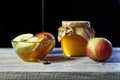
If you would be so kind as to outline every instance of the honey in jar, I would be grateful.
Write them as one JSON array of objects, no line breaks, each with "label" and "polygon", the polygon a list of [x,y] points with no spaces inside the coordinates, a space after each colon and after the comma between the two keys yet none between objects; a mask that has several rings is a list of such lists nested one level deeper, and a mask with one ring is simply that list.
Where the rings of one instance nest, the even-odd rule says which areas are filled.
[{"label": "honey in jar", "polygon": [[90,27],[90,22],[88,21],[62,21],[62,25],[63,26],[59,27],[58,32],[58,40],[61,44],[61,47],[65,56],[71,56],[69,57],[76,56],[74,57],[81,56],[85,56],[86,54],[86,46],[88,42],[91,38],[95,37],[95,32],[91,26]]}]

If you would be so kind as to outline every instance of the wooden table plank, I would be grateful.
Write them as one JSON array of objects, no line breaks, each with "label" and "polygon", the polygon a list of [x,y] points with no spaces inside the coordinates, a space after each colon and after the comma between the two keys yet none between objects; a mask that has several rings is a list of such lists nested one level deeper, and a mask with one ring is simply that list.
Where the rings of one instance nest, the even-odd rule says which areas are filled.
[{"label": "wooden table plank", "polygon": [[109,60],[105,62],[101,62],[97,63],[86,56],[87,57],[74,57],[70,58],[64,57],[63,53],[62,52],[61,48],[55,48],[52,53],[51,53],[46,57],[46,61],[47,60],[51,61],[51,64],[45,64],[37,62],[36,63],[32,62],[25,62],[20,59],[16,54],[14,50],[11,48],[0,48],[0,80],[31,80],[35,79],[34,80],[38,79],[43,80],[78,80],[82,79],[83,80],[94,80],[98,79],[99,80],[103,79],[116,80],[120,79],[120,48],[113,48],[113,52],[112,55]]}]

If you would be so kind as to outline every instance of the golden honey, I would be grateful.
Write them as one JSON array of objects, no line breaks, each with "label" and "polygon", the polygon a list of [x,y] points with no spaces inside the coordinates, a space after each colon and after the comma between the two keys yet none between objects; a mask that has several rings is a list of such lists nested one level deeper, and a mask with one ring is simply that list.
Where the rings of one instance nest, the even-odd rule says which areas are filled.
[{"label": "golden honey", "polygon": [[92,27],[91,29],[90,22],[88,21],[62,21],[62,25],[63,26],[59,27],[58,32],[58,40],[61,44],[62,49],[64,54],[66,55],[64,56],[77,56],[75,57],[80,56],[85,56],[86,54],[86,47],[87,43],[91,38],[95,37],[94,31]]}]

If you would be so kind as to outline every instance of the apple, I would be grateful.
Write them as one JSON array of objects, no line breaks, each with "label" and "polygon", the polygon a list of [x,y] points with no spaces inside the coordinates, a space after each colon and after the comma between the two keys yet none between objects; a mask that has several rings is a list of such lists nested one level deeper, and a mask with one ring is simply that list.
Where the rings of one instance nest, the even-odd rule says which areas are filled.
[{"label": "apple", "polygon": [[112,44],[108,39],[101,37],[95,37],[90,40],[89,41],[87,44],[86,48],[86,52],[87,56],[96,61],[104,62],[105,61],[109,59],[112,54],[113,49],[112,48]]},{"label": "apple", "polygon": [[[54,35],[48,32],[44,32],[42,33],[38,33],[34,35],[39,38],[39,41],[43,41],[53,40],[53,45],[52,46],[54,49],[56,42],[55,41],[55,37],[53,36]],[[45,40],[43,40],[43,39],[44,39]],[[52,49],[51,48],[51,50],[52,50]]]},{"label": "apple", "polygon": [[49,39],[56,39],[54,37],[51,33],[47,32],[42,32],[44,33],[38,33],[34,35],[40,38],[43,36],[47,37]]}]

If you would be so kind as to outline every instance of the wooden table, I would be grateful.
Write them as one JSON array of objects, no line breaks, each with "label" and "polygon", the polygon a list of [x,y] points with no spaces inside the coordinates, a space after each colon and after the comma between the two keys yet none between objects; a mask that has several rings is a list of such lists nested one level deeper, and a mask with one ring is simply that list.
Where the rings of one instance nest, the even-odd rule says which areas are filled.
[{"label": "wooden table", "polygon": [[70,58],[64,57],[63,53],[61,49],[62,48],[56,48],[45,58],[50,61],[51,61],[51,64],[44,64],[41,62],[35,62],[37,63],[31,62],[25,62],[23,61],[18,57],[13,49],[14,48],[0,48],[0,80],[120,80],[120,48],[116,48],[118,47],[114,48],[113,47],[113,52],[111,57],[105,62],[101,62],[97,63],[86,56],[87,57],[74,57]]}]

